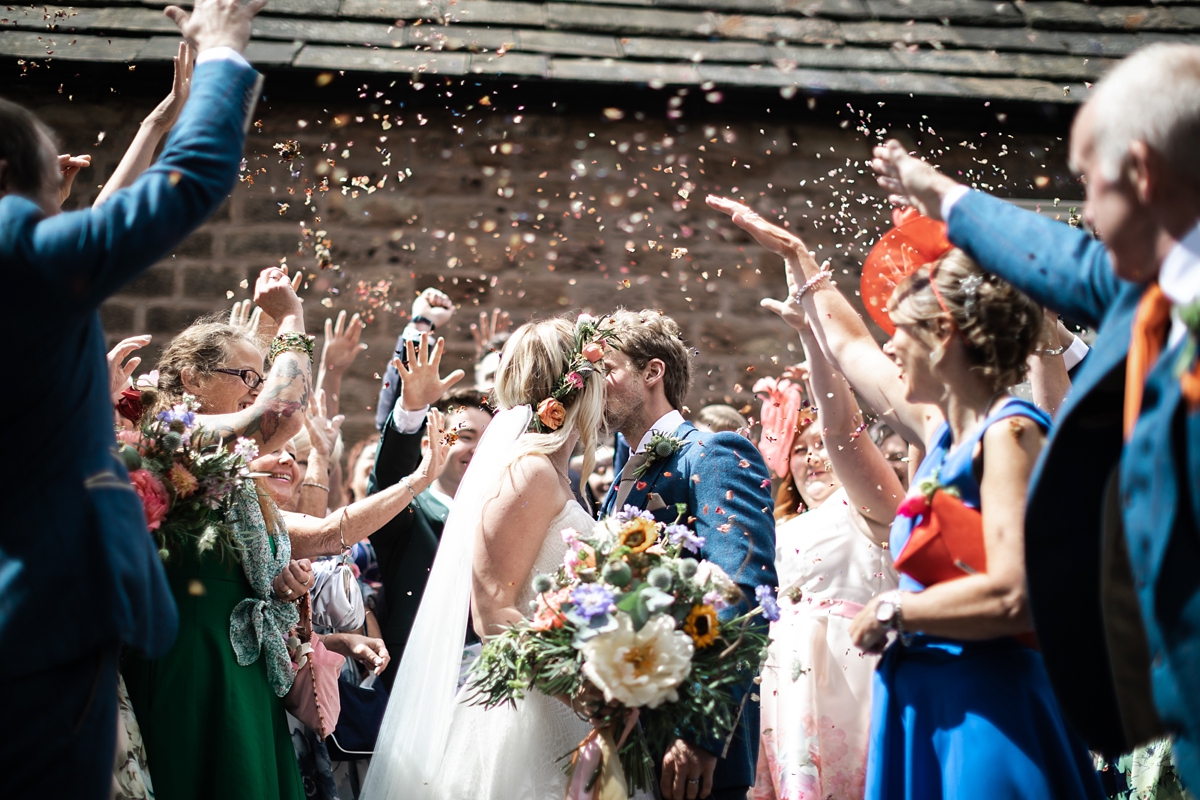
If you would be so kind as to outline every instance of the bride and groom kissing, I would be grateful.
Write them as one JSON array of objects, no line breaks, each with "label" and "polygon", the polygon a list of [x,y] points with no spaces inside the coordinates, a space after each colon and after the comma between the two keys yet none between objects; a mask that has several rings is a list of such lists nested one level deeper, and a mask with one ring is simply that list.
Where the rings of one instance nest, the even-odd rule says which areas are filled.
[{"label": "bride and groom kissing", "polygon": [[[731,617],[746,612],[758,585],[775,585],[773,504],[766,465],[754,444],[734,433],[701,433],[681,416],[694,365],[677,323],[658,312],[621,310],[600,321],[556,318],[525,324],[506,343],[492,396],[498,412],[486,430],[460,486],[402,660],[362,794],[366,800],[425,798],[443,800],[560,800],[568,782],[558,760],[586,737],[599,702],[529,693],[513,707],[483,708],[458,689],[463,632],[469,622],[482,638],[530,615],[533,576],[558,570],[567,552],[563,529],[587,530],[596,523],[574,497],[566,467],[573,452],[582,448],[584,479],[591,470],[597,445],[604,433],[621,432],[633,449],[602,505],[605,516],[632,504],[669,523],[682,513],[703,543],[697,556],[725,570],[747,599],[720,612]],[[702,732],[684,731],[657,761],[660,796],[677,800],[710,797],[743,800],[754,781],[758,739],[758,706],[752,679],[733,691],[741,707],[740,720],[728,740],[706,740]],[[589,323],[604,333],[600,342],[585,342],[580,333]]]}]

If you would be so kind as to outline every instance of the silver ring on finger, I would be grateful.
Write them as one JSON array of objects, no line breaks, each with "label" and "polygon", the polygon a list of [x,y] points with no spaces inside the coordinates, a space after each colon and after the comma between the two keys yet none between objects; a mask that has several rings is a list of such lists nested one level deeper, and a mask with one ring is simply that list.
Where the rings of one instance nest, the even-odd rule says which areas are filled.
[{"label": "silver ring on finger", "polygon": [[698,778],[692,778],[685,781],[689,784],[698,784],[702,781]]}]

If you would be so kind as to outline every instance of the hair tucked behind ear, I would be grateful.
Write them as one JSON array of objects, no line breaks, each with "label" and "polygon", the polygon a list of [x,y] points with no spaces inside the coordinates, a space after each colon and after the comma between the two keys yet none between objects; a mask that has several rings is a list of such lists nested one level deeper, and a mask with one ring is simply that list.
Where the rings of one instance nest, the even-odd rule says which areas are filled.
[{"label": "hair tucked behind ear", "polygon": [[[556,318],[526,324],[517,329],[505,345],[503,356],[497,372],[493,396],[496,407],[502,410],[527,404],[536,409],[541,401],[550,396],[559,378],[567,369],[574,346],[575,324],[568,319]],[[566,408],[566,415],[561,428],[549,434],[527,434],[518,441],[516,457],[534,454],[547,455],[562,448],[574,430],[578,430],[583,452],[582,481],[586,481],[594,468],[599,431],[603,421],[604,395],[603,374],[598,370],[585,379],[584,387]]]},{"label": "hair tucked behind ear", "polygon": [[158,395],[153,412],[157,412],[181,401],[185,391],[182,375],[184,369],[191,367],[200,375],[208,374],[228,361],[231,354],[230,345],[236,341],[246,342],[262,352],[262,342],[245,331],[210,317],[203,317],[174,337],[164,350],[156,367],[159,372]]},{"label": "hair tucked behind ear", "polygon": [[[953,249],[936,262],[930,270],[918,270],[898,285],[889,302],[889,314],[896,325],[908,325],[932,333],[937,320],[949,314],[967,346],[968,357],[994,390],[998,391],[1022,382],[1028,369],[1027,360],[1034,349],[1043,319],[1043,309],[1005,280],[985,272],[961,250]],[[931,284],[931,273],[947,310],[942,310]]]}]

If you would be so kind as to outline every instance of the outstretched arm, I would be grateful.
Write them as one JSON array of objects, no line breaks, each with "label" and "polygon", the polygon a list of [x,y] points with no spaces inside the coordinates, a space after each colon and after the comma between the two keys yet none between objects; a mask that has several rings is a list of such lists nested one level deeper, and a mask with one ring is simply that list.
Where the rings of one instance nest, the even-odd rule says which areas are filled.
[{"label": "outstretched arm", "polygon": [[94,202],[93,207],[101,206],[115,191],[130,185],[151,165],[155,151],[162,139],[173,127],[188,98],[194,64],[194,52],[185,41],[179,45],[179,53],[174,58],[174,80],[171,92],[142,122],[132,143],[109,180],[104,186]]},{"label": "outstretched arm", "polygon": [[948,238],[987,271],[1006,279],[1044,306],[1048,306],[1083,324],[1096,327],[1124,284],[1115,276],[1105,247],[1087,233],[964,186],[941,174],[931,165],[908,154],[897,140],[890,140],[875,150],[872,165],[879,183],[894,204],[913,207],[929,218],[941,221],[948,205]]},{"label": "outstretched arm", "polygon": [[[931,406],[909,403],[906,398],[906,389],[897,365],[883,353],[860,317],[841,293],[827,280],[821,280],[803,296],[802,307],[826,356],[857,392],[909,442],[923,444],[939,413]],[[785,259],[789,298],[794,298],[799,288],[808,280],[819,280],[822,270],[800,238],[788,230],[767,221],[747,206],[732,200],[710,196],[707,201],[710,206],[729,215],[734,223],[745,230],[763,246]]]},{"label": "outstretched arm", "polygon": [[[280,447],[300,430],[310,395],[312,379],[310,355],[287,349],[277,356],[253,405],[235,413],[198,416],[198,423],[215,440],[231,442],[240,437],[251,438],[257,442],[261,451],[270,452]],[[265,270],[259,276],[255,290],[255,302],[279,322],[279,332],[304,335],[304,318],[302,305],[285,270],[273,267]]]},{"label": "outstretched arm", "polygon": [[340,554],[344,545],[351,545],[377,532],[405,508],[439,476],[444,466],[449,446],[445,439],[444,420],[436,409],[429,411],[430,441],[420,465],[408,478],[324,517],[293,513],[283,514],[296,558]]},{"label": "outstretched arm", "polygon": [[[14,226],[24,233],[12,246],[27,267],[11,276],[16,290],[31,290],[37,297],[53,289],[74,311],[92,309],[176,246],[221,204],[234,184],[242,154],[246,105],[257,83],[258,74],[238,56],[238,60],[215,58],[199,65],[195,71],[191,97],[159,160],[125,191],[115,193],[103,206],[48,217],[30,200],[17,207],[29,226]],[[166,10],[201,57],[206,50],[224,47],[240,52],[248,42],[252,18],[265,6],[266,0],[198,0],[190,16],[174,5]]]},{"label": "outstretched arm", "polygon": [[845,488],[853,511],[863,517],[875,541],[881,545],[888,541],[890,524],[894,519],[897,507],[904,495],[904,490],[890,465],[869,436],[864,436],[866,425],[846,379],[827,362],[799,306],[790,300],[786,302],[764,301],[764,305],[777,313],[798,332],[808,364],[808,374],[828,455],[838,479]]}]

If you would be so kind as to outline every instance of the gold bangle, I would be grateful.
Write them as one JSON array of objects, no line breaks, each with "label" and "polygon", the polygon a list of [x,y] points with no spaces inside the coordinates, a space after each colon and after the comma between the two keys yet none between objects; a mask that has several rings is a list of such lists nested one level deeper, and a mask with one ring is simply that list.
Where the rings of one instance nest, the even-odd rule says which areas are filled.
[{"label": "gold bangle", "polygon": [[303,482],[301,487],[310,487],[319,489],[325,491],[326,493],[330,492],[330,488],[321,484],[313,482]]}]

